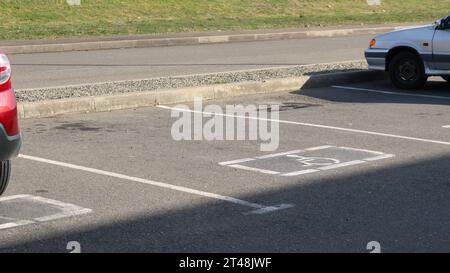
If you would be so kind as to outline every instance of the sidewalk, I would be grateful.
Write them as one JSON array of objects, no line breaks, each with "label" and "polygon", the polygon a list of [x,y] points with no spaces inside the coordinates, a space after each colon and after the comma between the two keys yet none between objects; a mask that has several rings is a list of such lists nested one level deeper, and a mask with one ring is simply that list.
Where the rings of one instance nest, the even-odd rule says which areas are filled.
[{"label": "sidewalk", "polygon": [[130,36],[111,36],[97,37],[75,38],[67,38],[47,40],[28,40],[0,41],[0,48],[7,53],[12,54],[76,51],[127,48],[136,48],[162,46],[191,45],[202,44],[257,41],[291,39],[299,39],[321,37],[327,37],[368,34],[376,34],[412,26],[411,24],[389,25],[351,25],[327,27],[320,27],[285,29],[253,30],[237,31],[215,32],[202,32],[180,33],[138,35]]}]

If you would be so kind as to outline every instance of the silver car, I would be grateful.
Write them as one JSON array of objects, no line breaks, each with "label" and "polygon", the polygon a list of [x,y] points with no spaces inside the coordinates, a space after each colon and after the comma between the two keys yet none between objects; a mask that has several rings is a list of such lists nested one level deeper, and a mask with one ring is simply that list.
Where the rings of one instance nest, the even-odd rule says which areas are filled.
[{"label": "silver car", "polygon": [[435,24],[417,27],[386,33],[376,37],[370,42],[370,47],[364,52],[370,69],[375,70],[388,71],[392,82],[397,87],[403,89],[418,89],[424,86],[429,76],[442,76],[445,80],[450,81],[450,14],[442,19],[438,20]]}]

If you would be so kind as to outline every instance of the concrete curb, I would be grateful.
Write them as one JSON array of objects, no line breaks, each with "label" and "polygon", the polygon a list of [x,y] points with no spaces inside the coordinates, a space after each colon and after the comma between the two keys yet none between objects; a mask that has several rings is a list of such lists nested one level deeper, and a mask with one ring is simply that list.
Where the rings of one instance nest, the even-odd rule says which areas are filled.
[{"label": "concrete curb", "polygon": [[291,78],[273,79],[262,82],[246,82],[175,89],[157,90],[142,92],[137,92],[117,95],[105,96],[98,96],[34,102],[28,102],[18,103],[18,111],[20,119],[51,117],[65,114],[99,112],[127,109],[165,104],[185,103],[193,101],[194,97],[201,97],[205,100],[230,98],[244,95],[265,94],[280,92],[293,92],[313,88],[324,87],[332,85],[344,84],[385,79],[386,77],[385,73],[373,71],[358,71],[356,72],[350,72],[323,74],[310,76],[306,75],[301,77]]},{"label": "concrete curb", "polygon": [[376,34],[406,28],[405,25],[401,27],[383,27],[361,28],[355,28],[328,30],[318,30],[268,33],[252,34],[237,34],[213,36],[189,37],[161,38],[140,39],[130,40],[98,41],[69,43],[51,44],[20,45],[4,46],[1,48],[5,53],[10,54],[42,53],[49,52],[81,51],[107,49],[138,48],[162,46],[196,45],[201,44],[207,44],[237,42],[264,41],[271,40],[296,39],[345,36],[364,34]]}]

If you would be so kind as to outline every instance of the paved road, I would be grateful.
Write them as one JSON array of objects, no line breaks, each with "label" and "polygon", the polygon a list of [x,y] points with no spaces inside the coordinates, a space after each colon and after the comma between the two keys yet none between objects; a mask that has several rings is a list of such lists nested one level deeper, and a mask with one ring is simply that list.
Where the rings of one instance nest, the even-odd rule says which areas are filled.
[{"label": "paved road", "polygon": [[[394,90],[385,82],[368,83],[349,86],[306,90],[296,94],[283,93],[267,96],[252,96],[226,101],[209,101],[208,104],[281,104],[280,120],[290,121],[280,123],[280,145],[276,153],[329,145],[333,147],[262,159],[257,157],[275,152],[261,152],[258,141],[174,141],[171,136],[171,126],[175,120],[170,117],[170,109],[152,107],[126,111],[76,115],[45,119],[22,121],[24,143],[22,154],[31,157],[15,159],[13,178],[5,197],[26,194],[43,197],[93,210],[86,214],[58,220],[41,219],[38,223],[0,230],[0,250],[5,251],[45,251],[66,252],[67,241],[79,241],[84,252],[214,252],[367,252],[366,245],[369,241],[379,241],[384,252],[419,252],[450,251],[450,203],[448,199],[450,192],[450,129],[442,127],[450,124],[448,84],[438,80],[420,92],[410,93]],[[38,206],[23,205],[20,200],[12,204],[0,206],[0,222],[18,215],[25,217],[44,217]],[[221,164],[226,161],[250,158],[255,160]],[[292,171],[303,171],[294,176],[281,176]],[[270,211],[283,203],[293,205]],[[320,156],[319,162],[302,159]],[[311,168],[321,170],[316,172],[304,172]],[[389,94],[378,91],[400,92]],[[330,164],[330,159],[341,160]]]},{"label": "paved road", "polygon": [[269,67],[318,63],[322,63],[363,59],[363,49],[367,46],[371,36],[361,35],[362,36],[290,40],[219,44],[167,47],[75,52],[30,54],[10,56],[14,69],[14,85],[16,89],[56,86],[133,79],[141,79],[155,77],[217,72]]}]

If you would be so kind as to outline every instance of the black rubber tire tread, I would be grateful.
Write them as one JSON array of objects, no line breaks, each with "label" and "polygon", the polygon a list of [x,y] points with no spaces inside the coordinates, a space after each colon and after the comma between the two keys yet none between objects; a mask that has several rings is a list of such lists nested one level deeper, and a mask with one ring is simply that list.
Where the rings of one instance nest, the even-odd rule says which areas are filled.
[{"label": "black rubber tire tread", "polygon": [[[400,52],[393,58],[389,65],[388,71],[390,76],[391,81],[395,87],[402,89],[410,90],[419,89],[423,88],[428,78],[425,74],[425,68],[423,62],[421,58],[415,54],[411,52]],[[417,79],[414,81],[407,82],[399,79],[396,73],[397,67],[398,65],[407,60],[417,65],[418,71]]]},{"label": "black rubber tire tread", "polygon": [[4,160],[6,161],[0,161],[0,195],[1,195],[5,192],[6,188],[7,187],[9,182],[11,169],[11,165],[9,160]]}]

